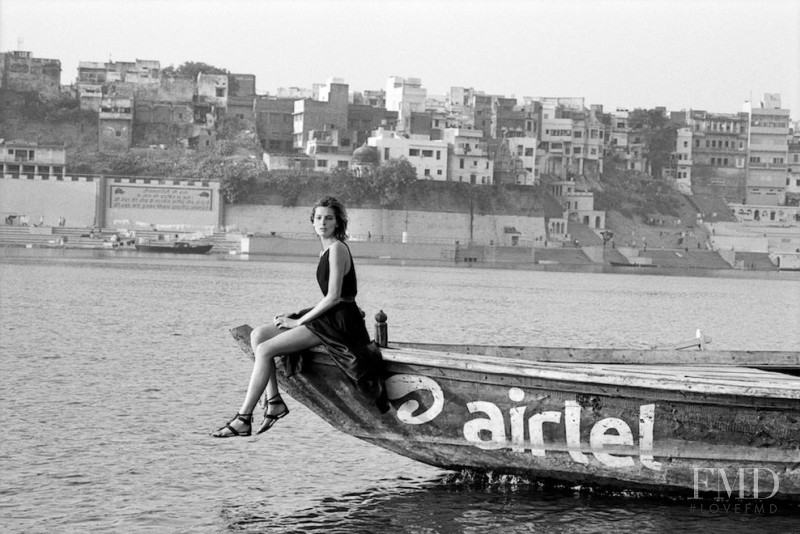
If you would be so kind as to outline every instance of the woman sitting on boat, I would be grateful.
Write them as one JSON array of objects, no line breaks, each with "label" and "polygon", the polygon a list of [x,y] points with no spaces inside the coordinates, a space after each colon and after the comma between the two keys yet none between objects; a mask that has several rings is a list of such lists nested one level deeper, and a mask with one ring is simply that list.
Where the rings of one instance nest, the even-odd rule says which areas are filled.
[{"label": "woman sitting on boat", "polygon": [[[361,312],[355,301],[357,290],[356,273],[349,247],[345,244],[348,220],[344,206],[333,197],[324,197],[315,203],[312,209],[311,221],[322,246],[316,277],[324,297],[315,306],[293,314],[276,315],[272,323],[252,330],[250,341],[255,357],[254,365],[245,399],[235,417],[211,435],[219,437],[250,436],[252,431],[252,411],[266,388],[268,400],[264,418],[256,433],[263,433],[290,412],[277,389],[275,357],[299,352],[321,344],[325,345],[334,361],[356,384],[366,394],[380,400],[384,394],[380,378],[382,362],[379,351],[370,341]],[[385,411],[384,404],[378,404],[381,411]]]}]

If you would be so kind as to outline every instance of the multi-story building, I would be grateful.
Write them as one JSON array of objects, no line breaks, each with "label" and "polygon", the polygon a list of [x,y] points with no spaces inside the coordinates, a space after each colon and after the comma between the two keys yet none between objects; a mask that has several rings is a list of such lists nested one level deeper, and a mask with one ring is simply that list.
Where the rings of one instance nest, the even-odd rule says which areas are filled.
[{"label": "multi-story building", "polygon": [[443,141],[447,144],[448,152],[446,181],[464,182],[472,184],[488,185],[493,183],[494,169],[494,163],[489,154],[487,142],[482,140],[483,136],[482,132],[478,130],[470,130],[458,128],[448,128],[443,131]]},{"label": "multi-story building", "polygon": [[228,89],[229,80],[227,75],[211,74],[199,73],[196,82],[196,94],[199,100],[207,103],[216,108],[227,108],[229,93]]},{"label": "multi-story building", "polygon": [[339,137],[342,131],[335,129],[331,130],[313,130],[309,133],[309,137],[306,144],[305,153],[314,160],[314,170],[321,172],[331,172],[337,168],[346,169],[350,167],[352,152],[351,147],[344,150],[340,146],[340,141]]},{"label": "multi-story building", "polygon": [[533,117],[529,117],[524,108],[517,106],[517,101],[515,98],[493,97],[491,105],[491,117],[490,136],[494,139],[501,139],[504,137],[520,137],[531,134],[535,120]]},{"label": "multi-story building", "polygon": [[427,91],[421,86],[421,79],[417,78],[405,78],[397,76],[392,76],[387,79],[385,92],[386,96],[386,109],[389,111],[396,111],[400,122],[404,122],[411,112],[424,112]]},{"label": "multi-story building", "polygon": [[788,157],[787,180],[787,184],[786,193],[800,194],[800,142],[790,142],[788,146]]},{"label": "multi-story building", "polygon": [[571,111],[569,114],[572,120],[572,146],[570,162],[570,171],[577,175],[591,175],[597,178],[603,171],[604,127],[593,109],[587,110],[583,109],[579,111]]},{"label": "multi-story building", "polygon": [[386,95],[385,90],[366,90],[362,92],[353,92],[351,96],[351,103],[357,105],[363,105],[386,109]]},{"label": "multi-story building", "polygon": [[158,86],[161,81],[161,73],[160,62],[155,60],[137,60],[133,62],[99,62],[83,61],[79,62],[76,86],[80,101],[81,108],[99,111],[100,106],[103,95],[108,92],[105,88],[110,84],[121,85],[130,85],[131,90]]},{"label": "multi-story building", "polygon": [[616,112],[611,114],[611,137],[609,149],[611,155],[623,164],[625,170],[640,172],[647,172],[644,155],[644,141],[642,132],[631,127],[628,110],[620,108]]},{"label": "multi-story building", "polygon": [[0,54],[0,89],[19,92],[35,92],[45,97],[52,98],[59,96],[61,85],[60,77],[61,73],[61,60],[53,59],[34,58],[30,51],[11,51]]},{"label": "multi-story building", "polygon": [[279,98],[267,96],[256,97],[254,106],[255,110],[256,132],[263,151],[271,153],[289,153],[294,152],[294,121],[293,117],[295,106],[295,98]]},{"label": "multi-story building", "polygon": [[353,146],[360,146],[366,143],[367,140],[373,131],[381,127],[386,127],[397,120],[397,112],[390,112],[384,108],[370,105],[360,104],[348,104],[347,128],[351,133],[351,137],[353,141]]},{"label": "multi-story building", "polygon": [[293,145],[295,149],[304,150],[311,131],[323,131],[340,130],[339,142],[342,147],[352,149],[352,140],[348,134],[344,135],[348,130],[348,107],[349,103],[348,86],[340,79],[330,79],[327,84],[317,86],[314,99],[299,99],[294,101],[293,126]]},{"label": "multi-story building", "polygon": [[754,107],[751,102],[745,103],[745,110],[749,116],[749,144],[747,166],[747,183],[746,198],[748,204],[767,206],[785,205],[786,181],[788,165],[789,110],[780,108],[780,96],[775,94],[767,94],[761,107]]},{"label": "multi-story building", "polygon": [[0,140],[0,161],[3,175],[9,175],[15,178],[24,177],[32,179],[35,175],[55,179],[63,179],[65,175],[65,168],[66,152],[63,144],[42,144],[20,140],[10,141]]},{"label": "multi-story building", "polygon": [[576,189],[574,181],[569,180],[553,182],[549,184],[551,193],[561,204],[565,216],[568,220],[580,223],[595,229],[605,229],[605,211],[594,210],[593,197],[593,193],[588,191],[581,191]]},{"label": "multi-story building", "polygon": [[133,135],[132,144],[136,146],[148,146],[154,144],[162,144],[171,146],[179,140],[187,140],[195,135],[193,99],[194,93],[194,81],[188,78],[178,78],[164,77],[158,86],[138,87],[134,94],[133,107]]},{"label": "multi-story building", "polygon": [[697,167],[707,166],[719,170],[728,169],[727,173],[723,171],[719,174],[738,174],[743,173],[746,166],[748,118],[746,113],[730,114],[709,113],[701,110],[691,110],[688,117],[688,126],[692,132],[692,160]]},{"label": "multi-story building", "polygon": [[254,103],[256,98],[255,93],[255,75],[249,74],[231,74],[229,77],[229,93],[227,102],[226,115],[236,117],[249,123],[255,122],[255,108]]},{"label": "multi-story building", "polygon": [[692,195],[692,164],[693,166],[692,154],[693,136],[692,129],[688,127],[677,128],[675,149],[670,155],[669,163],[662,168],[662,178],[673,181],[680,192],[688,195]]},{"label": "multi-story building", "polygon": [[120,96],[116,94],[109,94],[102,98],[99,116],[99,148],[101,152],[125,152],[131,147],[133,136],[133,100],[128,95]]},{"label": "multi-story building", "polygon": [[392,159],[404,158],[415,168],[418,179],[441,180],[447,180],[448,145],[444,140],[431,140],[422,136],[411,136],[407,137],[396,132],[379,128],[368,141],[368,145],[377,148],[382,163]]},{"label": "multi-story building", "polygon": [[509,153],[519,161],[520,169],[514,169],[514,183],[521,185],[535,185],[539,183],[539,174],[540,166],[539,162],[545,152],[538,150],[539,140],[534,137],[507,137],[502,141],[507,145]]},{"label": "multi-story building", "polygon": [[545,154],[541,159],[541,166],[540,171],[544,174],[558,176],[566,179],[570,166],[571,147],[573,138],[571,118],[560,118],[557,113],[557,105],[552,102],[542,102],[541,112],[542,116],[541,121],[540,145]]}]

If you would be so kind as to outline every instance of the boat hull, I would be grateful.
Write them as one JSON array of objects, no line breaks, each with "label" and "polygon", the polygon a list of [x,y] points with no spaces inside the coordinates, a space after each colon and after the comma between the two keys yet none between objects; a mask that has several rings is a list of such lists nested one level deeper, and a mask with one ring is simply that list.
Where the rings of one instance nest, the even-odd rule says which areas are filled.
[{"label": "boat hull", "polygon": [[176,254],[206,254],[213,248],[213,244],[196,245],[176,243],[170,243],[168,244],[136,244],[135,247],[137,251],[146,252],[152,252]]},{"label": "boat hull", "polygon": [[279,384],[287,393],[341,431],[420,462],[446,469],[468,469],[518,475],[579,485],[592,484],[626,489],[666,491],[695,496],[707,495],[752,498],[778,497],[796,499],[800,496],[800,412],[797,398],[767,398],[758,395],[734,394],[712,387],[685,390],[627,385],[624,375],[618,380],[595,381],[586,372],[561,374],[539,370],[536,364],[521,370],[511,365],[495,369],[472,360],[458,360],[458,365],[444,367],[431,358],[427,366],[424,352],[409,357],[409,350],[383,349],[388,372],[387,389],[393,409],[382,416],[323,352],[313,351],[304,355],[303,373],[288,376],[279,365]]}]

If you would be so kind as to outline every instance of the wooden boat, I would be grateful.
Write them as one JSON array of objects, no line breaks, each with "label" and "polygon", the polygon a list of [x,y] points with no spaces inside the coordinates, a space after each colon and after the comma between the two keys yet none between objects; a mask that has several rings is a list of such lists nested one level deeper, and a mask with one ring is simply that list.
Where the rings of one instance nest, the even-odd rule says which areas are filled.
[{"label": "wooden boat", "polygon": [[620,267],[633,267],[640,268],[638,267],[646,268],[651,268],[657,266],[651,263],[633,263],[627,262],[609,261],[610,265]]},{"label": "wooden boat", "polygon": [[187,241],[150,241],[145,243],[136,243],[135,247],[137,251],[150,252],[155,252],[181,254],[203,254],[208,253],[214,245],[205,243],[194,243]]},{"label": "wooden boat", "polygon": [[[674,492],[691,498],[700,497],[769,498],[800,500],[800,377],[787,373],[800,371],[800,352],[707,351],[657,350],[629,350],[447,345],[391,342],[382,351],[387,370],[386,388],[393,409],[382,415],[352,384],[320,347],[303,354],[303,372],[289,377],[278,364],[279,386],[339,430],[399,454],[439,468],[520,475],[542,481],[640,491]],[[251,355],[248,325],[231,330],[243,350]],[[704,348],[704,337],[689,344]]]}]

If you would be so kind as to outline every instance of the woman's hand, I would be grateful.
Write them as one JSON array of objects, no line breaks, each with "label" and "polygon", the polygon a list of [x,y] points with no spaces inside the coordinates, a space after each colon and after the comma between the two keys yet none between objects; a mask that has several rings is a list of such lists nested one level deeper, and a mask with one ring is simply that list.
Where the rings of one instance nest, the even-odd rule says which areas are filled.
[{"label": "woman's hand", "polygon": [[273,324],[278,327],[284,329],[291,329],[299,326],[299,320],[287,317],[284,313],[281,315],[276,315],[273,320]]}]

